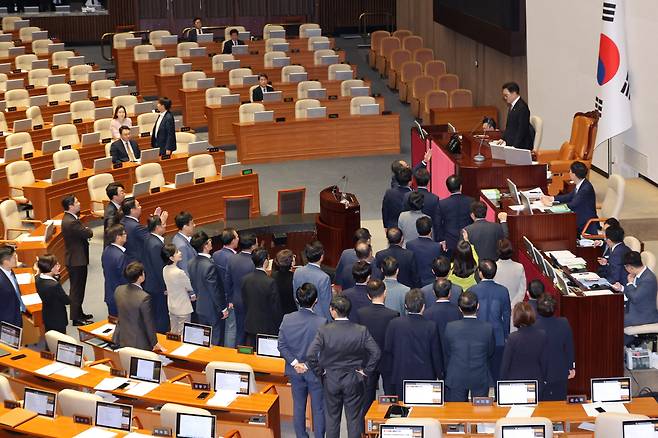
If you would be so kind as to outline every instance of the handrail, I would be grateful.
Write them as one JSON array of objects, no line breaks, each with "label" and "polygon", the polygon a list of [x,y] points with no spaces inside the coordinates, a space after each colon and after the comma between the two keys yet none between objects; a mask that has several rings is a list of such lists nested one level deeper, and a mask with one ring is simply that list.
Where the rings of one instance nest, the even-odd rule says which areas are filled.
[{"label": "handrail", "polygon": [[[204,31],[225,30],[228,26],[223,25],[225,26],[202,26],[202,30]],[[182,33],[183,37],[186,41],[189,37],[189,32],[194,28],[192,27],[188,27],[183,29]]]},{"label": "handrail", "polygon": [[358,20],[358,31],[364,40],[367,36],[367,25],[365,22],[364,18],[376,16],[382,16],[387,18],[387,28],[389,32],[393,32],[393,14],[386,12],[364,12],[359,15]]},{"label": "handrail", "polygon": [[[101,55],[105,60],[111,62],[115,60],[112,55],[113,41],[113,37],[117,32],[109,32],[105,33],[101,36],[100,43]],[[147,35],[152,31],[148,30],[137,30],[128,32],[134,35],[132,36],[139,36],[144,37],[142,36]],[[105,50],[108,41],[109,41],[110,51],[109,57],[106,55]]]}]

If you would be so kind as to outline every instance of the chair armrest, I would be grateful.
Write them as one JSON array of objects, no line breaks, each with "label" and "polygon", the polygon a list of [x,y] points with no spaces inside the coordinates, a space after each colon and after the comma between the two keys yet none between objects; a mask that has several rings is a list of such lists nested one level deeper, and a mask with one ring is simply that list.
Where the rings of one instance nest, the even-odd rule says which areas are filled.
[{"label": "chair armrest", "polygon": [[241,435],[239,431],[237,430],[231,430],[224,434],[224,438],[241,438]]},{"label": "chair armrest", "polygon": [[103,358],[105,359],[96,360],[85,366],[88,367],[92,367],[96,365],[104,364],[108,364],[113,368],[115,367],[114,364],[111,359],[107,358]]},{"label": "chair armrest", "polygon": [[556,160],[549,163],[549,170],[554,174],[569,174],[570,167],[574,160]]},{"label": "chair armrest", "polygon": [[187,379],[190,385],[193,383],[191,375],[188,373],[182,373],[175,376],[167,381],[169,383],[174,383],[184,379]]},{"label": "chair armrest", "polygon": [[41,225],[42,223],[42,222],[38,220],[22,219],[21,222],[28,223],[32,223]]},{"label": "chair armrest", "polygon": [[[581,233],[582,238],[591,239],[604,239],[606,235],[598,234],[589,234],[584,231],[585,232]],[[588,220],[583,229],[583,230],[587,230],[591,223],[597,223],[597,222],[601,224],[605,222],[608,218],[593,218],[589,220]]]},{"label": "chair armrest", "polygon": [[265,394],[269,393],[278,394],[278,393],[274,384],[267,384],[260,392],[260,394]]},{"label": "chair armrest", "polygon": [[536,152],[537,160],[538,161],[543,164],[548,163],[559,158],[559,150],[539,150]]},{"label": "chair armrest", "polygon": [[5,231],[21,231],[28,232],[32,231],[32,230],[24,228],[6,228]]}]

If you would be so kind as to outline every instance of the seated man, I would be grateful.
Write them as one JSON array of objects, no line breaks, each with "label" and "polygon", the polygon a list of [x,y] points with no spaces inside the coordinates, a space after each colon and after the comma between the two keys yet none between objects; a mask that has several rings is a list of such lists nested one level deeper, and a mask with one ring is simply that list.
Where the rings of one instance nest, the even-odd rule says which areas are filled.
[{"label": "seated man", "polygon": [[111,144],[110,149],[110,155],[114,164],[122,162],[127,162],[129,161],[134,162],[141,157],[141,152],[136,142],[131,140],[130,129],[128,126],[121,126],[119,130],[120,138]]},{"label": "seated man", "polygon": [[624,243],[624,230],[620,226],[615,227],[608,227],[605,231],[605,241],[606,245],[602,257],[597,258],[600,266],[598,272],[599,276],[606,278],[611,285],[618,282],[623,284],[626,280],[628,275],[624,267],[624,259],[626,255],[630,250]]},{"label": "seated man", "polygon": [[258,77],[259,85],[252,90],[252,102],[258,102],[263,101],[265,91],[266,92],[271,92],[275,90],[268,82],[268,76],[262,72]]},{"label": "seated man", "polygon": [[232,54],[232,47],[236,45],[244,45],[245,43],[238,39],[239,33],[238,29],[230,29],[230,39],[225,41],[223,44],[223,48],[222,53],[225,54]]}]

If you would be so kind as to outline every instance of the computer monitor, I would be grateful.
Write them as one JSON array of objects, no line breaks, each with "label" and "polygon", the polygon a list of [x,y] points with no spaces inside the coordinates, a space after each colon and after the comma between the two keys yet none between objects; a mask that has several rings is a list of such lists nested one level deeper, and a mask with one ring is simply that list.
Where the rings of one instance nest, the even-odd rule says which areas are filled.
[{"label": "computer monitor", "polygon": [[183,187],[194,184],[194,172],[192,171],[187,171],[189,172],[185,172],[177,173],[175,176],[175,187],[178,188]]},{"label": "computer monitor", "polygon": [[212,415],[202,415],[178,412],[176,420],[176,437],[181,438],[215,438],[215,433],[216,417]]},{"label": "computer monitor", "polygon": [[158,161],[160,156],[160,152],[158,148],[152,148],[141,151],[141,157],[140,161],[142,165],[143,164],[151,162],[156,162]]},{"label": "computer monitor", "polygon": [[278,349],[278,336],[272,335],[261,334],[257,334],[257,338],[256,349],[257,355],[264,356],[277,357],[281,357],[280,353]]},{"label": "computer monitor", "polygon": [[619,402],[626,403],[631,401],[631,386],[630,377],[616,377],[612,378],[595,378],[591,379],[591,398],[592,402]]},{"label": "computer monitor", "polygon": [[47,224],[44,233],[44,242],[48,243],[54,234],[55,230],[55,226],[53,221],[47,221],[46,224]]},{"label": "computer monitor", "polygon": [[205,325],[187,322],[185,322],[182,333],[182,342],[184,343],[202,346],[205,347],[210,347],[212,336],[212,327]]},{"label": "computer monitor", "polygon": [[555,281],[559,290],[562,295],[568,295],[569,291],[567,283],[563,275],[558,274],[556,273]]},{"label": "computer monitor", "polygon": [[403,380],[403,400],[406,405],[427,405],[442,406],[444,403],[444,399],[443,395],[444,391],[444,382],[439,380]]},{"label": "computer monitor", "polygon": [[55,358],[56,361],[62,363],[77,367],[81,367],[83,362],[83,346],[59,340],[57,343],[57,346]]},{"label": "computer monitor", "polygon": [[546,438],[546,433],[545,426],[541,424],[535,425],[503,425],[501,428],[501,438]]},{"label": "computer monitor", "polygon": [[221,166],[220,170],[220,174],[222,178],[231,176],[240,175],[241,172],[243,168],[242,164],[239,162],[234,162],[236,163],[225,164]]},{"label": "computer monitor", "polygon": [[623,433],[622,438],[658,438],[658,420],[652,420],[648,419],[646,420],[631,420],[623,421],[622,428]]},{"label": "computer monitor", "polygon": [[56,184],[67,180],[68,178],[68,167],[62,167],[54,169],[51,172],[51,176],[50,180],[51,184]]},{"label": "computer monitor", "polygon": [[519,196],[519,193],[516,184],[509,179],[506,179],[507,183],[510,194],[515,203],[515,205],[520,205],[521,203]]},{"label": "computer monitor", "polygon": [[150,185],[151,181],[150,180],[137,183],[133,184],[132,195],[134,197],[136,197],[149,194],[150,190]]},{"label": "computer monitor", "polygon": [[538,400],[538,382],[534,380],[523,381],[520,380],[516,381],[497,381],[497,404],[500,406],[527,405],[536,405]]},{"label": "computer monitor", "polygon": [[149,382],[158,383],[160,382],[162,362],[158,360],[153,360],[136,357],[130,357],[130,367],[129,378]]},{"label": "computer monitor", "polygon": [[546,259],[536,247],[533,247],[534,255],[534,257],[536,261],[537,266],[541,269],[542,273],[547,277],[549,277],[549,274],[546,265]]},{"label": "computer monitor", "polygon": [[23,401],[23,408],[43,416],[54,418],[56,409],[56,401],[57,395],[56,393],[25,387]]},{"label": "computer monitor", "polygon": [[96,405],[95,426],[116,429],[129,432],[131,428],[132,416],[132,406],[123,404],[110,403],[106,402],[98,401]]},{"label": "computer monitor", "polygon": [[523,210],[531,215],[533,214],[533,211],[528,197],[523,193],[519,193],[520,204],[524,206]]},{"label": "computer monitor", "polygon": [[382,424],[379,429],[380,433],[380,438],[424,438],[424,427],[421,425],[392,425]]},{"label": "computer monitor", "polygon": [[214,378],[214,384],[213,389],[216,391],[221,390],[230,391],[240,395],[249,395],[250,391],[250,373],[248,372],[217,369],[216,368]]},{"label": "computer monitor", "polygon": [[21,347],[22,328],[16,326],[7,322],[0,322],[0,342],[12,348],[16,349],[20,349]]},{"label": "computer monitor", "polygon": [[527,252],[529,256],[533,257],[533,250],[534,246],[532,243],[527,237],[523,236],[523,242],[525,246]]}]

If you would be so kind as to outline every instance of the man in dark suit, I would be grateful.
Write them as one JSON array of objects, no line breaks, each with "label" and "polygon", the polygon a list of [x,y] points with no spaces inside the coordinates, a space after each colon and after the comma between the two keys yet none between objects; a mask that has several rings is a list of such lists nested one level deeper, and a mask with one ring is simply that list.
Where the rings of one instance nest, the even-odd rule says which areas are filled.
[{"label": "man in dark suit", "polygon": [[166,263],[162,256],[162,249],[164,246],[164,241],[165,225],[159,216],[150,216],[147,221],[147,227],[149,234],[145,240],[144,251],[144,258],[143,262],[146,276],[144,288],[151,296],[152,307],[156,329],[158,333],[165,333],[169,331],[170,322],[166,294],[165,296],[166,286],[163,276],[163,269]]},{"label": "man in dark suit", "polygon": [[228,315],[226,297],[217,267],[212,261],[210,255],[212,248],[212,242],[205,232],[196,230],[190,242],[197,252],[197,256],[191,261],[188,268],[192,287],[197,297],[197,314],[199,323],[212,326],[212,345],[221,346],[224,328],[224,320]]},{"label": "man in dark suit", "polygon": [[175,119],[170,111],[171,105],[171,100],[165,97],[158,98],[156,105],[156,109],[160,114],[154,126],[151,136],[151,144],[152,148],[158,148],[160,152],[160,155],[169,155],[176,150]]},{"label": "man in dark suit", "polygon": [[[390,187],[393,188],[399,185],[396,178],[399,172],[403,169],[407,168],[411,169],[411,166],[404,160],[394,160],[391,165],[391,171],[392,173]],[[412,175],[416,173],[420,169],[426,169],[431,158],[432,153],[432,149],[430,148],[426,150],[426,151],[422,160],[413,167],[412,171]]]},{"label": "man in dark suit", "polygon": [[499,218],[501,223],[490,222],[486,220],[487,211],[487,207],[482,201],[474,201],[471,206],[471,217],[474,222],[463,229],[466,233],[463,237],[473,244],[480,259],[488,259],[498,261],[498,256],[497,251],[498,241],[508,236],[508,231],[505,214],[501,214]]},{"label": "man in dark suit", "polygon": [[151,296],[143,290],[142,285],[145,278],[143,265],[139,262],[132,262],[125,268],[125,274],[128,284],[119,286],[115,292],[115,301],[117,306],[119,318],[113,336],[113,342],[122,347],[131,347],[140,349],[165,352],[166,350],[158,344],[151,305]]},{"label": "man in dark suit", "polygon": [[[432,271],[435,277],[434,282],[433,282],[422,287],[421,290],[425,298],[426,308],[426,313],[433,305],[436,297],[434,287],[436,281],[439,280],[447,279],[450,273],[451,267],[450,259],[444,256],[440,256],[432,261]],[[458,303],[459,297],[463,290],[461,286],[451,283],[451,288],[449,296],[449,301],[457,307]]]},{"label": "man in dark suit", "polygon": [[528,300],[529,305],[533,308],[533,310],[537,311],[537,304],[538,300],[545,292],[545,288],[543,283],[538,279],[532,279],[528,284],[527,290]]},{"label": "man in dark suit", "polygon": [[269,84],[269,80],[267,75],[263,73],[258,75],[258,86],[252,90],[252,102],[258,102],[263,101],[265,91],[266,92],[273,92],[274,88]]},{"label": "man in dark suit", "polygon": [[[361,307],[357,313],[359,323],[365,326],[379,347],[380,351],[384,351],[386,330],[389,324],[392,320],[401,315],[397,312],[387,308],[384,304],[386,297],[386,289],[384,284],[381,280],[375,279],[370,279],[367,284],[367,294],[372,304]],[[388,395],[393,394],[395,390],[389,379],[390,366],[385,357],[382,357],[378,364],[376,369],[368,379],[366,391],[366,395],[363,406],[363,416],[367,412],[370,406],[375,399],[376,392],[380,375],[382,376],[384,393]]]},{"label": "man in dark suit", "polygon": [[367,379],[373,372],[380,358],[381,352],[375,341],[365,327],[351,322],[347,318],[351,305],[349,300],[340,294],[332,298],[330,305],[330,312],[334,321],[319,328],[318,333],[308,349],[306,355],[308,367],[319,377],[323,377],[323,383],[325,406],[326,438],[339,438],[342,413],[344,406],[347,423],[348,438],[360,438],[364,431],[364,419],[362,415],[362,405]]},{"label": "man in dark suit", "polygon": [[[355,282],[352,274],[352,270],[355,262],[362,261],[371,266],[371,277],[381,279],[382,277],[382,272],[376,267],[374,258],[372,254],[372,247],[368,241],[363,240],[356,243],[352,253],[356,255],[356,261],[355,259],[349,267],[346,263],[340,266],[340,271],[337,266],[334,283],[337,284],[344,290],[351,288],[355,285]],[[351,255],[349,257],[351,260]]]},{"label": "man in dark suit", "polygon": [[9,323],[22,328],[22,319],[21,312],[27,310],[22,300],[18,282],[13,271],[17,264],[17,258],[15,250],[12,246],[4,245],[0,247],[0,269],[2,272],[0,275],[0,299],[3,304],[0,307],[0,321]]},{"label": "man in dark suit", "polygon": [[627,253],[630,252],[630,248],[624,244],[624,230],[620,227],[608,227],[605,231],[605,250],[602,257],[598,258],[598,262],[600,266],[598,272],[599,276],[606,278],[610,284],[618,283],[624,283],[627,279],[628,273],[624,267],[624,259]]},{"label": "man in dark suit", "polygon": [[354,279],[355,285],[351,288],[342,291],[342,294],[350,300],[351,305],[351,309],[348,317],[352,322],[359,323],[358,316],[358,311],[361,307],[368,306],[370,303],[366,286],[371,273],[371,265],[361,259],[353,265],[352,274]]},{"label": "man in dark suit", "polygon": [[245,43],[238,39],[239,33],[238,29],[230,29],[230,39],[225,41],[224,40],[222,52],[224,54],[232,54],[232,47],[236,45],[244,45]]},{"label": "man in dark suit", "polygon": [[[104,212],[104,233],[110,225],[118,223],[118,216],[121,211],[121,204],[125,198],[125,188],[121,182],[114,181],[106,186],[106,194],[110,201],[110,202],[105,205]],[[111,243],[106,240],[105,245]]]},{"label": "man in dark suit", "polygon": [[276,282],[265,272],[265,265],[268,261],[268,251],[263,248],[258,248],[251,252],[252,263],[256,266],[254,271],[245,275],[243,279],[241,289],[242,301],[245,313],[244,329],[246,333],[246,345],[256,346],[256,334],[263,334],[277,335],[283,317]]},{"label": "man in dark suit", "polygon": [[497,266],[494,261],[486,259],[479,259],[478,270],[481,280],[478,284],[468,289],[478,297],[479,306],[478,319],[489,322],[493,328],[496,344],[495,354],[491,364],[491,377],[495,383],[498,379],[501,361],[505,344],[510,332],[511,307],[509,293],[507,288],[497,283],[493,279],[496,273]]},{"label": "man in dark suit", "polygon": [[[124,227],[128,236],[125,247],[126,251],[127,263],[134,261],[144,261],[144,248],[149,232],[147,228],[139,222],[142,211],[139,201],[133,197],[129,197],[124,199],[121,206],[123,217],[120,222]],[[169,214],[158,207],[153,214],[160,217],[162,222],[165,224]]]},{"label": "man in dark suit", "polygon": [[446,186],[451,195],[439,201],[436,214],[437,222],[435,225],[438,230],[438,235],[434,236],[436,241],[440,242],[443,250],[450,256],[456,247],[457,243],[461,238],[461,230],[468,225],[472,223],[472,219],[470,215],[470,207],[473,201],[471,197],[462,194],[461,189],[462,185],[460,176],[456,175],[451,175],[446,180]]},{"label": "man in dark suit", "polygon": [[67,195],[62,200],[62,206],[65,213],[62,219],[62,230],[66,251],[65,261],[69,275],[70,288],[69,293],[71,302],[70,309],[70,314],[74,326],[87,325],[93,316],[84,312],[82,306],[84,298],[89,260],[89,239],[94,236],[91,229],[83,225],[78,216],[80,209],[80,201],[73,195]]},{"label": "man in dark suit", "polygon": [[591,234],[597,234],[598,230],[598,223],[594,222],[590,224],[587,230],[583,230],[585,226],[590,219],[597,218],[596,207],[596,195],[593,187],[591,183],[587,178],[588,170],[584,163],[575,160],[570,166],[570,178],[575,184],[574,189],[568,193],[554,197],[550,196],[546,196],[542,197],[542,202],[546,205],[551,205],[555,201],[566,204],[576,215],[578,236],[584,232]]},{"label": "man in dark suit", "polygon": [[389,247],[376,253],[375,259],[378,270],[380,269],[384,259],[389,256],[394,258],[398,263],[399,270],[397,278],[399,282],[411,288],[420,286],[420,279],[418,275],[416,260],[413,252],[402,247],[403,237],[401,230],[395,226],[387,229],[386,234]]},{"label": "man in dark suit", "polygon": [[245,309],[242,300],[242,282],[245,276],[256,269],[252,260],[251,254],[256,248],[258,244],[257,239],[255,234],[250,232],[244,232],[239,234],[239,246],[240,252],[229,258],[226,271],[226,280],[225,282],[227,289],[226,293],[229,298],[229,308],[232,308],[235,315],[236,327],[235,341],[237,345],[243,345],[245,341]]},{"label": "man in dark suit", "polygon": [[460,320],[448,323],[445,330],[444,353],[447,359],[446,374],[446,401],[452,402],[457,401],[466,402],[470,391],[471,397],[487,396],[489,392],[489,361],[493,358],[495,350],[495,340],[492,326],[487,322],[477,318],[479,305],[477,295],[468,290],[460,294],[459,307],[464,317]]},{"label": "man in dark suit", "polygon": [[519,86],[514,82],[510,82],[503,85],[502,90],[503,99],[510,107],[507,117],[506,128],[504,132],[503,139],[507,145],[517,148],[531,150],[533,149],[534,135],[530,123],[530,112],[527,104],[520,96]]},{"label": "man in dark suit", "polygon": [[188,34],[188,40],[191,42],[197,42],[197,35],[205,33],[204,31],[203,33],[202,19],[199,17],[195,17],[193,20],[193,26],[190,30]]},{"label": "man in dark suit", "polygon": [[398,220],[401,213],[404,209],[404,205],[403,200],[406,194],[411,193],[410,183],[412,175],[412,171],[407,167],[401,169],[395,176],[397,185],[387,190],[382,201],[382,217],[384,228],[388,229],[389,228],[398,226]]},{"label": "man in dark suit", "polygon": [[438,331],[434,322],[426,320],[423,316],[424,307],[424,298],[422,292],[418,289],[411,289],[405,297],[405,306],[408,314],[395,319],[389,323],[385,336],[384,356],[391,362],[390,378],[398,396],[402,399],[404,389],[403,380],[434,380],[443,378],[444,371]]},{"label": "man in dark suit", "polygon": [[415,260],[417,265],[417,271],[420,278],[420,286],[424,286],[432,283],[435,278],[432,271],[432,263],[436,258],[440,256],[442,252],[440,244],[432,240],[432,220],[427,216],[422,216],[416,220],[416,230],[419,236],[418,238],[406,242],[406,248],[414,253]]},{"label": "man in dark suit", "polygon": [[[220,240],[222,244],[222,248],[212,254],[212,260],[218,268],[220,277],[226,296],[226,302],[230,304],[231,292],[226,283],[226,272],[229,258],[237,253],[239,238],[236,230],[232,228],[225,228],[220,235]],[[236,326],[235,315],[234,311],[229,310],[229,315],[224,322],[225,327],[224,338],[224,346],[231,347],[235,347]]]},{"label": "man in dark suit", "polygon": [[104,300],[108,308],[108,315],[113,316],[118,316],[116,305],[114,298],[114,293],[117,287],[128,282],[124,275],[126,264],[125,246],[127,238],[127,234],[123,225],[120,224],[110,225],[106,232],[106,240],[111,243],[105,247],[101,257],[101,261],[104,277]]},{"label": "man in dark suit", "polygon": [[[424,196],[424,202],[421,211],[432,219],[433,223],[435,223],[437,207],[439,199],[437,195],[429,191],[428,187],[430,180],[430,173],[425,167],[421,167],[414,171],[413,176],[416,183],[416,191]],[[404,195],[403,203],[406,211],[409,197],[411,192]],[[435,229],[434,234],[438,231]]]},{"label": "man in dark suit", "polygon": [[111,144],[110,153],[113,163],[130,162],[136,162],[141,156],[141,152],[136,142],[130,139],[130,127],[126,126],[121,126],[119,130],[120,138]]},{"label": "man in dark suit", "polygon": [[359,258],[356,252],[356,246],[361,240],[369,245],[371,244],[371,234],[367,228],[358,228],[355,232],[353,238],[354,247],[343,250],[336,267],[335,284],[339,285],[342,289],[346,289],[350,287],[353,280],[351,274],[351,269],[354,263],[359,260]]},{"label": "man in dark suit", "polygon": [[[445,327],[450,322],[462,319],[463,316],[458,307],[451,302],[451,292],[452,284],[450,280],[444,279],[439,279],[432,284],[436,299],[433,305],[428,309],[424,311],[423,316],[428,320],[433,321],[436,325],[440,340],[443,342],[445,335]],[[447,363],[447,356],[443,355],[444,364]]]},{"label": "man in dark suit", "polygon": [[291,385],[293,401],[293,421],[296,437],[308,437],[306,430],[306,414],[307,398],[310,393],[315,438],[324,438],[325,430],[325,419],[324,400],[321,379],[308,369],[306,352],[315,338],[320,327],[326,324],[326,319],[314,313],[312,309],[317,302],[317,289],[310,283],[305,283],[295,291],[295,298],[300,307],[298,311],[285,315],[279,329],[278,342],[278,349],[285,362],[285,373]]}]

